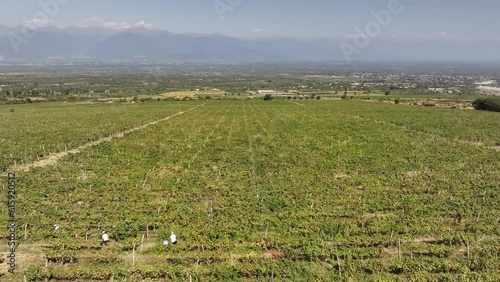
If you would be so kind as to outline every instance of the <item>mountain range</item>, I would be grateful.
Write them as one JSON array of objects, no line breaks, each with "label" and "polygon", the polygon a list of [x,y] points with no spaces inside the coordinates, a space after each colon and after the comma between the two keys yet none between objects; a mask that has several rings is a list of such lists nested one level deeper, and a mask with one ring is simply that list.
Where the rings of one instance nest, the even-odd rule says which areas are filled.
[{"label": "mountain range", "polygon": [[[33,35],[27,36],[23,34],[23,28],[0,25],[0,61],[9,62],[45,60],[97,60],[101,61],[112,60],[137,61],[194,61],[219,62],[300,61],[345,60],[344,52],[341,47],[342,43],[355,47],[353,39],[311,39],[268,37],[238,38],[215,34],[175,34],[168,31],[139,28],[134,28],[121,31],[98,27],[69,27],[65,28],[47,27],[41,28]],[[454,61],[475,60],[500,61],[500,41],[489,40],[464,42],[431,39],[409,40],[379,37],[373,39],[369,46],[360,49],[351,57],[355,60],[376,61],[421,61],[450,60]]]}]

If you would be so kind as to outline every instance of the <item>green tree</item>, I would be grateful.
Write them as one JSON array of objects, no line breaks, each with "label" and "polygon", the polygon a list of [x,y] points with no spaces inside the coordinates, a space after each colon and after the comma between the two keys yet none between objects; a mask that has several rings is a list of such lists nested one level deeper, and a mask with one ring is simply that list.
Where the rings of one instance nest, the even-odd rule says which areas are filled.
[{"label": "green tree", "polygon": [[473,107],[477,110],[500,112],[500,98],[496,97],[489,97],[487,98],[480,98],[476,99],[473,103]]}]

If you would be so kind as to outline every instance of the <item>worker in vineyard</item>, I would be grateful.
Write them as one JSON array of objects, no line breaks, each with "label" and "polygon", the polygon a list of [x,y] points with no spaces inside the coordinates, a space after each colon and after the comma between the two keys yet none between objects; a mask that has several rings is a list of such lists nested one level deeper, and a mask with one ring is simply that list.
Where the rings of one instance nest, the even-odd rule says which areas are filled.
[{"label": "worker in vineyard", "polygon": [[169,242],[168,240],[164,240],[163,243],[164,247],[167,248],[168,248]]},{"label": "worker in vineyard", "polygon": [[171,239],[172,244],[175,244],[173,245],[177,244],[177,240],[176,236],[172,230],[170,237],[170,241]]},{"label": "worker in vineyard", "polygon": [[103,231],[102,235],[102,239],[101,246],[106,246],[109,240],[109,237],[107,233],[105,232],[107,231]]}]

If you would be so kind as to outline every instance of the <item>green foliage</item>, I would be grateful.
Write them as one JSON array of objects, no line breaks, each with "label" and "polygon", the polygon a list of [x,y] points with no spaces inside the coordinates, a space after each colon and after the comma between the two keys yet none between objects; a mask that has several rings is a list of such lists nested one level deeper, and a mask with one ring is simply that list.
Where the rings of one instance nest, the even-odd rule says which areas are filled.
[{"label": "green foliage", "polygon": [[270,94],[266,94],[263,99],[265,100],[263,101],[269,101],[273,100],[274,97]]},{"label": "green foliage", "polygon": [[98,253],[94,254],[91,258],[91,263],[94,264],[101,265],[99,264],[104,264],[117,263],[121,262],[121,260],[116,253],[108,252],[104,253]]},{"label": "green foliage", "polygon": [[34,266],[30,266],[25,270],[24,274],[26,278],[26,280],[31,281],[38,281],[50,278],[50,272],[46,269],[40,266],[38,266],[32,265]]},{"label": "green foliage", "polygon": [[138,105],[124,104],[102,105],[68,104],[58,103],[30,104],[18,105],[13,108],[0,104],[0,136],[10,136],[2,144],[0,148],[0,169],[15,164],[30,163],[52,153],[68,150],[130,128],[177,113],[182,110],[195,106],[195,104],[183,104],[179,102],[158,102]]},{"label": "green foliage", "polygon": [[135,224],[126,221],[124,222],[120,222],[113,231],[113,236],[117,241],[121,241],[132,238],[136,238],[139,231],[139,227]]},{"label": "green foliage", "polygon": [[474,108],[477,110],[491,111],[496,112],[500,112],[500,97],[489,97],[485,98],[480,98],[476,99],[473,103]]},{"label": "green foliage", "polygon": [[75,255],[75,251],[71,250],[63,249],[50,249],[45,252],[45,257],[48,261],[60,264],[76,263],[77,259]]},{"label": "green foliage", "polygon": [[[472,111],[452,111],[420,107],[397,107],[383,103],[320,101],[304,101],[299,104],[280,99],[271,103],[255,101],[213,101],[202,107],[187,111],[200,103],[157,103],[99,106],[95,113],[90,106],[55,107],[60,113],[47,116],[69,118],[71,112],[86,126],[70,132],[64,123],[52,123],[46,132],[61,132],[61,136],[70,140],[92,137],[95,131],[85,127],[114,126],[118,118],[138,124],[182,111],[187,113],[59,160],[58,165],[34,169],[24,174],[18,188],[18,221],[29,224],[29,243],[40,244],[49,257],[78,257],[78,262],[61,265],[52,262],[47,269],[30,267],[27,272],[34,279],[82,280],[107,279],[138,281],[150,279],[167,280],[237,280],[338,281],[351,279],[363,281],[411,281],[498,280],[498,257],[499,251],[497,222],[500,215],[496,208],[499,152],[491,148],[498,142],[499,121],[495,113]],[[108,246],[98,249],[102,229],[108,231],[113,239]],[[160,244],[170,236],[170,230],[178,235],[179,244],[165,248]],[[32,136],[41,145],[56,139],[50,134]],[[16,130],[16,140],[25,146],[32,143]],[[149,224],[149,237],[141,250],[139,246]],[[136,264],[131,266],[132,244],[136,244]],[[61,222],[62,232],[54,234],[52,224]],[[113,122],[99,118],[98,111],[105,111]],[[30,116],[19,115],[20,120],[35,122]],[[120,110],[120,106],[136,106],[129,112]],[[467,259],[466,242],[470,242],[471,254]],[[37,123],[25,126],[36,132]],[[0,214],[0,219],[7,222],[7,214]],[[398,260],[398,241],[402,252]]]}]

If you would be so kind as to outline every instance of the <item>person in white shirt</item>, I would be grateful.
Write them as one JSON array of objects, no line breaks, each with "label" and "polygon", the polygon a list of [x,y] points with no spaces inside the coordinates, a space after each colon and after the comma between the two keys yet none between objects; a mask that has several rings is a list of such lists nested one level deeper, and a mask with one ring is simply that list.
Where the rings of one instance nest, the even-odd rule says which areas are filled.
[{"label": "person in white shirt", "polygon": [[172,243],[173,244],[177,244],[176,234],[175,236],[174,232],[171,232],[170,239]]},{"label": "person in white shirt", "polygon": [[109,240],[109,236],[108,235],[104,230],[102,234],[102,239],[101,246],[106,246]]},{"label": "person in white shirt", "polygon": [[168,240],[164,240],[163,243],[164,247],[167,248],[168,248],[169,241]]}]

